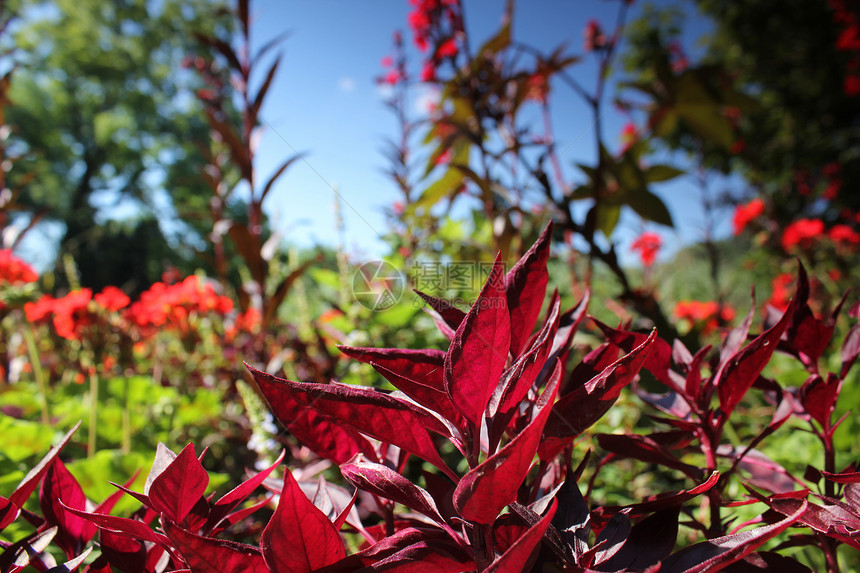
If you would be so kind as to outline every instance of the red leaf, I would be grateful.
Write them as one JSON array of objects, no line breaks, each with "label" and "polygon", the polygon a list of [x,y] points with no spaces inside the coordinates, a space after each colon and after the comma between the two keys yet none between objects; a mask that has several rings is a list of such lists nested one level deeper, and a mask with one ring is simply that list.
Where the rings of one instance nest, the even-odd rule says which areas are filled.
[{"label": "red leaf", "polygon": [[284,427],[304,445],[317,454],[336,463],[342,463],[350,459],[358,452],[375,459],[374,447],[366,438],[354,430],[334,421],[330,417],[308,407],[287,392],[268,392],[260,386],[274,416],[284,425]]},{"label": "red leaf", "polygon": [[133,538],[156,543],[168,549],[171,546],[169,542],[164,536],[154,531],[144,523],[138,520],[113,516],[105,514],[91,513],[63,506],[65,510],[94,523],[100,528],[122,533]]},{"label": "red leaf", "polygon": [[[547,360],[559,325],[560,299],[556,292],[551,302],[549,314],[544,325],[528,351],[520,356],[512,366],[505,371],[502,379],[493,392],[490,402],[488,413],[491,418],[495,417],[496,412],[506,413],[518,405],[536,381]],[[555,366],[555,359],[549,364]]]},{"label": "red leaf", "polygon": [[597,438],[598,444],[606,450],[615,454],[620,457],[629,457],[649,463],[662,465],[668,468],[679,470],[692,479],[697,480],[702,479],[704,471],[699,468],[682,462],[667,449],[647,436],[632,434],[623,435],[611,434],[599,434]]},{"label": "red leaf", "polygon": [[252,546],[231,541],[208,538],[199,536],[168,523],[165,528],[167,534],[191,571],[195,573],[268,573],[268,569],[259,549]]},{"label": "red leaf", "polygon": [[445,391],[443,377],[445,352],[434,349],[412,350],[338,347],[345,355],[370,364],[393,385],[418,403],[438,413],[459,428],[462,424],[462,417],[453,404]]},{"label": "red leaf", "polygon": [[799,519],[805,510],[808,503],[804,500],[800,505],[799,509],[785,519],[774,524],[727,536],[713,539],[687,547],[675,553],[662,562],[661,573],[705,573],[711,571],[717,571],[755,551],[761,545],[789,527]]},{"label": "red leaf", "polygon": [[433,316],[437,325],[442,333],[449,338],[453,338],[454,334],[466,317],[466,313],[461,310],[448,301],[440,298],[429,295],[414,288],[414,292],[420,296],[430,307],[429,313]]},{"label": "red leaf", "polygon": [[212,529],[255,490],[270,474],[280,463],[283,459],[286,451],[282,450],[281,453],[271,466],[263,470],[233,489],[218,500],[211,508],[205,528],[207,531]]},{"label": "red leaf", "polygon": [[503,573],[517,571],[525,571],[529,559],[541,540],[556,511],[557,503],[555,499],[546,514],[539,522],[530,528],[516,541],[494,562],[484,571],[490,573]]},{"label": "red leaf", "polygon": [[358,459],[340,466],[343,477],[359,489],[406,506],[427,516],[441,524],[446,522],[440,514],[435,502],[429,493],[398,473],[383,465],[364,461]]},{"label": "red leaf", "polygon": [[[648,497],[645,501],[627,506],[631,511],[629,515],[631,518],[652,512],[675,507],[713,488],[718,482],[720,475],[719,471],[714,471],[706,481],[688,490],[683,490],[676,492],[667,492]],[[596,519],[608,515],[612,515],[625,508],[617,506],[602,506],[594,509],[592,517]]]},{"label": "red leaf", "polygon": [[376,389],[336,383],[327,384],[299,383],[276,377],[257,370],[246,364],[265,397],[276,413],[285,396],[307,408],[311,408],[334,418],[339,422],[365,434],[387,443],[393,444],[435,465],[453,480],[457,480],[456,474],[445,465],[436,449],[428,427],[442,434],[448,431],[439,420],[412,404],[398,399]]},{"label": "red leaf", "polygon": [[42,481],[39,497],[43,515],[49,524],[58,526],[56,542],[63,550],[69,559],[77,555],[95,534],[97,528],[91,522],[64,510],[62,505],[81,510],[86,510],[87,500],[83,491],[78,482],[59,459],[55,459],[48,469]]},{"label": "red leaf", "polygon": [[9,500],[1,496],[0,497],[0,531],[10,524],[15,521],[20,513],[20,508]]},{"label": "red leaf", "polygon": [[844,378],[848,373],[860,353],[860,325],[853,325],[845,338],[841,350],[842,369],[841,367],[840,377]]},{"label": "red leaf", "polygon": [[825,471],[821,471],[822,475],[828,479],[837,483],[845,484],[852,483],[860,483],[860,472],[834,473],[827,472]]},{"label": "red leaf", "polygon": [[171,463],[152,481],[148,494],[151,503],[154,509],[174,522],[179,523],[183,521],[194,506],[202,497],[208,484],[209,478],[208,474],[202,466],[195,453],[193,444],[189,443]]},{"label": "red leaf", "polygon": [[145,573],[145,566],[146,547],[142,541],[127,536],[107,529],[102,529],[100,533],[100,548],[102,555],[111,565],[127,573]]},{"label": "red leaf", "polygon": [[633,526],[628,537],[619,550],[607,560],[599,562],[600,570],[605,571],[618,571],[625,570],[640,571],[652,566],[668,556],[675,546],[678,530],[679,507],[676,507],[660,511],[640,521]]},{"label": "red leaf", "polygon": [[[557,438],[570,439],[576,437],[602,417],[617,399],[623,387],[630,383],[646,361],[653,344],[657,341],[656,331],[652,331],[651,335],[626,355],[617,360],[588,382],[558,400],[553,407],[545,432],[546,438]],[[549,440],[542,443],[539,454],[543,460],[551,459],[557,452],[557,440]]]},{"label": "red leaf", "polygon": [[[653,348],[646,358],[643,366],[660,381],[671,388],[677,390],[669,375],[672,353],[672,348],[667,342],[660,338],[656,338]],[[630,353],[634,348],[642,345],[654,332],[647,335],[635,332],[630,332],[612,328],[596,319],[592,318],[610,342],[624,351]]]},{"label": "red leaf", "polygon": [[760,335],[736,353],[720,367],[714,379],[714,384],[718,391],[720,407],[726,417],[730,414],[753,384],[770,359],[776,349],[780,337],[788,324],[793,312],[792,302],[777,324]]},{"label": "red leaf", "polygon": [[807,413],[823,427],[829,427],[832,414],[835,410],[836,403],[842,386],[843,381],[832,373],[828,373],[826,381],[816,374],[807,379],[800,389],[799,394],[799,399]]},{"label": "red leaf", "polygon": [[52,448],[40,462],[33,468],[27,474],[9,497],[8,501],[20,509],[38,484],[43,474],[62,449],[68,442],[79,427],[82,422],[78,422],[67,434],[65,434],[58,444]]},{"label": "red leaf", "polygon": [[332,564],[345,557],[345,550],[340,535],[331,522],[305,495],[291,473],[286,471],[284,481],[284,485],[277,508],[262,534],[260,541],[261,552],[266,564],[272,573],[306,573]]},{"label": "red leaf", "polygon": [[507,305],[510,310],[510,353],[515,357],[519,355],[526,345],[542,307],[548,281],[547,261],[549,256],[552,227],[551,221],[545,228],[538,239],[532,246],[507,274],[505,278]]},{"label": "red leaf", "polygon": [[543,393],[535,405],[536,414],[533,420],[515,437],[502,448],[479,465],[468,472],[458,483],[453,496],[454,506],[463,518],[469,521],[487,524],[493,522],[503,508],[515,500],[517,491],[525,479],[535,456],[546,421],[552,409],[552,404],[556,397],[561,373],[561,365],[557,362],[556,367]]},{"label": "red leaf", "polygon": [[457,330],[445,358],[444,371],[445,388],[452,402],[460,411],[473,428],[479,428],[490,397],[497,384],[506,364],[510,342],[510,321],[505,293],[500,254],[496,258],[492,271],[478,298]]}]

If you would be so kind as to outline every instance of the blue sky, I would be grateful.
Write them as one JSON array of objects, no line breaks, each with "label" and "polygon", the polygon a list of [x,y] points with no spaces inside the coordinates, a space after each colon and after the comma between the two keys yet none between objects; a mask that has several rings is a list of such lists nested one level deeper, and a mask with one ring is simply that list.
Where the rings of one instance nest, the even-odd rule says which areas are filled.
[{"label": "blue sky", "polygon": [[[333,185],[343,198],[347,249],[356,256],[384,254],[385,246],[379,238],[387,229],[381,210],[398,199],[396,189],[382,172],[386,165],[381,151],[384,138],[396,133],[395,117],[382,105],[382,95],[373,78],[381,73],[380,59],[391,52],[392,31],[401,29],[419,67],[418,53],[413,48],[405,20],[410,7],[406,0],[286,0],[259,0],[252,2],[253,42],[258,45],[286,30],[291,33],[283,45],[283,60],[263,113],[267,128],[258,152],[258,179],[265,177],[294,150],[302,152],[307,162],[296,162],[269,197],[267,207],[276,228],[282,231],[286,240],[301,245],[336,244]],[[613,27],[619,2],[600,0],[520,0],[514,20],[514,38],[547,51],[566,41],[572,54],[582,54],[583,30],[588,20],[595,17],[607,30]],[[552,98],[558,148],[568,147],[562,161],[572,174],[574,161],[593,162],[595,152],[588,111],[570,89],[559,85]],[[700,238],[702,221],[697,188],[687,179],[654,188],[670,206],[678,230],[658,229],[669,243]],[[481,42],[498,27],[503,6],[502,1],[464,0],[468,30],[474,42]],[[620,144],[616,137],[626,120],[614,112],[611,104],[606,106],[605,131],[610,144]],[[593,85],[595,77],[593,58],[586,57],[570,71],[586,87]],[[619,235],[625,242],[638,227],[635,215],[622,220],[630,230]],[[694,21],[689,32],[691,38],[705,30],[705,23]],[[635,16],[642,7],[635,3],[631,15]]]}]

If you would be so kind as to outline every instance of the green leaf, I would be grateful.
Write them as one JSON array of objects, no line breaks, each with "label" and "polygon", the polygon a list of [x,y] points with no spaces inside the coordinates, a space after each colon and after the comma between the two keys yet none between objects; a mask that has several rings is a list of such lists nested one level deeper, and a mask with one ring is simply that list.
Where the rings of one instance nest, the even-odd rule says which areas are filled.
[{"label": "green leaf", "polygon": [[601,205],[596,214],[596,227],[608,238],[610,237],[620,219],[621,207],[617,205]]},{"label": "green leaf", "polygon": [[463,181],[463,175],[459,169],[452,167],[441,177],[425,189],[421,196],[412,206],[413,209],[418,207],[429,208],[440,202],[444,198],[449,196],[459,189]]},{"label": "green leaf", "polygon": [[671,215],[664,203],[659,197],[643,187],[635,190],[630,190],[626,197],[626,204],[636,212],[641,218],[670,227],[674,227]]},{"label": "green leaf", "polygon": [[649,183],[654,183],[667,181],[685,174],[685,171],[668,165],[655,165],[645,169],[644,174],[645,181]]}]

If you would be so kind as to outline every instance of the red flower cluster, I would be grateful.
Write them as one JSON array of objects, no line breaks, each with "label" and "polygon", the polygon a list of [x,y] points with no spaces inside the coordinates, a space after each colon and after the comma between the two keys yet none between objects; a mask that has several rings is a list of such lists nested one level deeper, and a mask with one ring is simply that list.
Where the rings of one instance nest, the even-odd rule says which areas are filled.
[{"label": "red flower cluster", "polygon": [[412,31],[415,45],[423,52],[427,52],[431,45],[434,45],[433,53],[425,62],[421,75],[422,81],[433,81],[436,76],[436,68],[441,61],[448,58],[455,58],[459,53],[459,47],[456,39],[458,32],[462,30],[462,22],[459,10],[459,0],[410,0],[414,10],[408,14],[408,23]]},{"label": "red flower cluster", "polygon": [[689,66],[689,62],[679,42],[676,41],[669,44],[668,49],[670,57],[671,65],[672,70],[676,73],[680,73],[686,70]]},{"label": "red flower cluster", "polygon": [[598,21],[592,18],[587,24],[584,33],[584,51],[589,52],[599,50],[607,46],[608,45],[608,41],[602,30]]},{"label": "red flower cluster", "polygon": [[845,95],[852,97],[860,95],[860,13],[856,9],[856,5],[848,6],[849,2],[845,0],[828,0],[829,6],[833,12],[833,21],[840,29],[836,44],[837,50],[851,54],[851,58],[846,67],[846,74],[843,85],[843,91]]},{"label": "red flower cluster", "polygon": [[827,235],[829,239],[839,246],[848,247],[860,244],[860,235],[849,226],[845,224],[836,224],[828,231]]},{"label": "red flower cluster", "polygon": [[772,280],[772,288],[771,295],[766,304],[771,306],[781,311],[786,311],[791,297],[792,291],[789,287],[794,283],[796,277],[792,274],[786,273],[781,273]]},{"label": "red flower cluster", "polygon": [[38,275],[27,263],[13,255],[11,249],[2,249],[0,252],[0,284],[11,284],[16,285],[34,282],[38,279]]},{"label": "red flower cluster", "polygon": [[620,135],[622,146],[620,153],[623,154],[639,140],[639,133],[636,125],[632,122],[627,122],[624,126]]},{"label": "red flower cluster", "polygon": [[656,259],[657,254],[662,245],[662,241],[661,236],[653,232],[644,232],[632,242],[630,249],[639,252],[643,265],[647,267],[652,265]]},{"label": "red flower cluster", "polygon": [[734,309],[726,305],[721,306],[715,301],[706,301],[684,300],[677,303],[674,310],[675,316],[679,319],[690,321],[691,326],[700,325],[702,334],[707,334],[715,330],[718,326],[720,322],[729,322],[735,318],[736,314]]},{"label": "red flower cluster", "polygon": [[[25,303],[24,309],[27,319],[32,323],[41,323],[52,319],[54,327],[58,335],[69,340],[81,340],[85,326],[93,324],[97,319],[98,308],[113,312],[120,310],[129,304],[130,300],[119,288],[109,286],[93,297],[92,290],[87,288],[73,291],[63,297],[55,299],[49,295],[45,295],[37,301]],[[94,299],[96,307],[90,304]]]},{"label": "red flower cluster", "polygon": [[734,213],[733,220],[734,235],[737,236],[743,231],[750,222],[758,218],[764,213],[765,205],[763,199],[757,198],[745,204],[737,206]]},{"label": "red flower cluster", "polygon": [[821,220],[805,218],[793,222],[784,230],[781,241],[784,250],[789,251],[798,246],[802,248],[808,248],[814,239],[821,235],[824,231],[824,224]]},{"label": "red flower cluster", "polygon": [[201,283],[197,276],[191,275],[179,283],[171,285],[156,283],[141,295],[139,300],[130,307],[127,314],[134,323],[141,327],[159,327],[171,324],[183,331],[187,329],[187,319],[190,314],[213,312],[224,315],[233,309],[233,302],[229,297],[218,295],[212,283]]}]

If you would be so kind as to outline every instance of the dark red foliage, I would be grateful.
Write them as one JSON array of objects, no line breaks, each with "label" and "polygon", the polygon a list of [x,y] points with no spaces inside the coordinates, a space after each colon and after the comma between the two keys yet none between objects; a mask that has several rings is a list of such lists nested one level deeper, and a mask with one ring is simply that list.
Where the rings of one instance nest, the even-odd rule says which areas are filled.
[{"label": "dark red foliage", "polygon": [[[324,482],[299,483],[288,470],[282,480],[271,477],[284,457],[222,496],[206,495],[209,477],[191,443],[177,455],[160,443],[142,494],[124,486],[95,509],[58,456],[70,433],[28,475],[8,499],[0,499],[0,525],[6,526],[22,514],[40,529],[6,548],[0,558],[0,571],[18,571],[18,562],[51,571],[70,570],[86,559],[97,529],[100,552],[84,569],[85,573],[226,572],[306,572],[403,571],[455,573],[469,571],[681,572],[734,571],[806,571],[805,566],[777,551],[759,551],[762,545],[792,527],[805,527],[809,534],[792,536],[787,545],[816,544],[832,563],[838,543],[860,550],[860,474],[854,464],[840,470],[834,467],[833,436],[842,419],[834,421],[843,378],[859,352],[855,325],[843,344],[841,373],[819,373],[818,362],[827,344],[802,334],[808,327],[829,340],[835,313],[825,322],[813,316],[802,291],[808,284],[801,269],[795,300],[757,336],[750,334],[755,312],[726,335],[717,353],[708,347],[692,352],[677,340],[672,346],[652,330],[650,334],[596,323],[608,341],[586,352],[578,364],[567,371],[573,337],[587,310],[588,297],[564,312],[557,292],[550,295],[543,320],[539,316],[545,302],[549,230],[506,275],[498,258],[487,282],[469,312],[449,312],[440,300],[424,296],[451,342],[447,350],[342,347],[343,354],[372,365],[397,391],[338,383],[295,382],[248,367],[261,392],[284,427],[317,454],[337,464],[351,490]],[[686,484],[621,505],[592,506],[590,490],[603,466],[623,458],[669,470]],[[650,434],[598,434],[596,440],[603,457],[594,465],[587,456],[573,469],[573,441],[600,419],[631,384],[641,398],[661,411]],[[809,468],[801,481],[756,448],[761,441],[792,419],[808,424],[826,452],[824,469]],[[755,389],[774,407],[759,432],[743,444],[732,444],[722,431]],[[258,547],[220,537],[272,501],[264,495],[248,499],[262,484],[278,497],[277,506],[263,529]],[[776,349],[798,358],[811,374],[801,388],[785,388],[761,375]],[[729,531],[728,508],[754,503],[766,508],[760,518]],[[144,506],[129,518],[109,514],[119,496],[128,493]],[[39,555],[50,542],[62,549],[70,561],[54,570]],[[704,534],[703,540],[673,552],[681,523]],[[751,495],[745,499],[727,499],[727,482],[740,476]],[[643,369],[665,388],[664,394],[646,392],[638,383]],[[42,517],[20,509],[39,484]],[[349,555],[342,531],[357,533],[366,540],[360,550]],[[699,522],[686,505],[692,500],[709,508],[710,522]],[[413,455],[428,463],[419,486]],[[588,487],[576,483],[588,466],[593,468]],[[702,466],[692,465],[690,452],[698,452]]]}]

